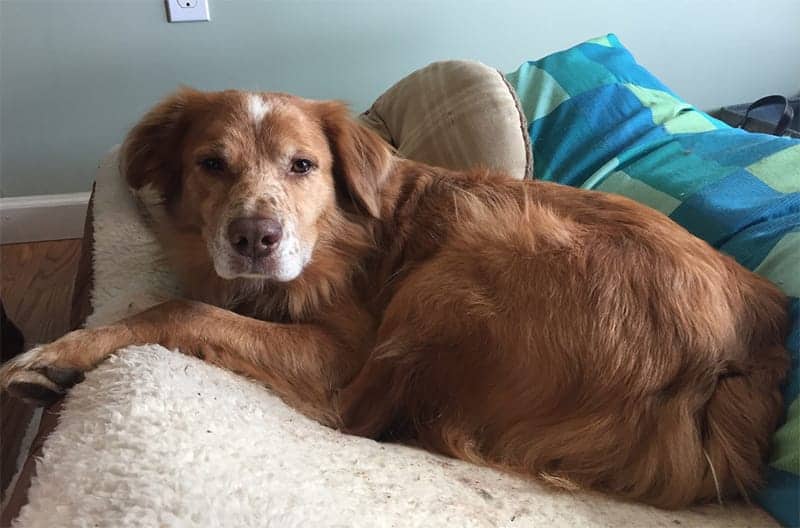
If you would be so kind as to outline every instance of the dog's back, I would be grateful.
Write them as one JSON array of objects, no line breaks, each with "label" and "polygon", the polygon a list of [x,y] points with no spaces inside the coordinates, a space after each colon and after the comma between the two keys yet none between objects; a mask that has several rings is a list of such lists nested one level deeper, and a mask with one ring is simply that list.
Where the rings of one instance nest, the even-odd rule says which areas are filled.
[{"label": "dog's back", "polygon": [[[421,190],[403,228],[403,260],[395,263],[395,290],[384,315],[375,354],[356,383],[362,404],[354,404],[346,418],[351,431],[372,436],[383,430],[401,428],[428,447],[458,457],[542,478],[558,485],[589,487],[671,508],[751,489],[758,484],[761,464],[781,410],[779,385],[788,363],[781,341],[786,326],[785,299],[778,289],[722,255],[663,216],[624,198],[538,182],[517,182],[480,173],[463,179],[432,173],[415,183]],[[364,396],[373,390],[390,395],[388,403]]]}]

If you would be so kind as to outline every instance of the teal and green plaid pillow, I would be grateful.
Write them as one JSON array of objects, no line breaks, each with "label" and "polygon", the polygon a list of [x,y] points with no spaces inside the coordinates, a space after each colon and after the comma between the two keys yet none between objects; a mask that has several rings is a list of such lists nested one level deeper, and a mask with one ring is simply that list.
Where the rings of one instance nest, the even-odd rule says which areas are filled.
[{"label": "teal and green plaid pillow", "polygon": [[797,367],[800,351],[800,159],[800,141],[747,132],[730,127],[687,104],[640,65],[612,34],[526,64],[506,76],[518,95],[529,124],[537,178],[625,195],[663,212],[697,236],[738,260],[741,264],[775,282],[791,299],[793,328],[786,344],[792,356],[792,368],[784,392],[788,419],[775,435],[773,451],[767,473],[768,485],[758,496],[759,503],[785,525],[800,525],[800,372]]}]

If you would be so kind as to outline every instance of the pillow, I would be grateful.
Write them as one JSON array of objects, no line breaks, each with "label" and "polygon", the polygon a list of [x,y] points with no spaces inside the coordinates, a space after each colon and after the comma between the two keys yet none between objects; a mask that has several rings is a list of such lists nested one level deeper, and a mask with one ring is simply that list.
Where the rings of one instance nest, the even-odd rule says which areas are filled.
[{"label": "pillow", "polygon": [[408,75],[384,93],[361,118],[364,123],[375,130],[406,158],[452,169],[464,169],[478,165],[508,173],[519,180],[532,175],[532,160],[525,120],[514,92],[500,72],[478,62],[453,60],[433,63]]},{"label": "pillow", "polygon": [[792,330],[786,345],[792,356],[792,365],[784,391],[788,419],[774,436],[774,447],[767,471],[767,484],[756,500],[785,525],[800,525],[800,372],[797,367],[800,341],[800,141],[734,129],[687,104],[640,65],[612,33],[521,66],[507,77],[517,93],[527,119],[539,178],[576,186],[626,195],[664,213],[702,239],[738,260],[742,265],[770,279],[791,297]]}]

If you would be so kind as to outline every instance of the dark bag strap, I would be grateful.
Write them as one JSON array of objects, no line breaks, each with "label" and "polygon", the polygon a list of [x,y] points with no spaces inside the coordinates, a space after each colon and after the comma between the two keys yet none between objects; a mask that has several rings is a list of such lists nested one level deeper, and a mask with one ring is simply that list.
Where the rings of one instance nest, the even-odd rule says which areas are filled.
[{"label": "dark bag strap", "polygon": [[742,120],[736,127],[744,129],[749,119],[749,113],[753,110],[764,106],[775,105],[784,105],[782,114],[772,134],[778,136],[782,136],[791,122],[794,116],[794,111],[788,99],[780,95],[770,95],[757,100],[749,105]]}]

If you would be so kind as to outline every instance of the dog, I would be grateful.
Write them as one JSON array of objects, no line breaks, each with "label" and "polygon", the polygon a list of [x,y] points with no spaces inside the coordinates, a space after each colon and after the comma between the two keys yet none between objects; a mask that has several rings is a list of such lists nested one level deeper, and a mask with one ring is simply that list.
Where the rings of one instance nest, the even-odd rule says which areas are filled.
[{"label": "dog", "polygon": [[760,485],[760,470],[782,411],[780,388],[789,364],[782,342],[788,330],[787,299],[773,284],[738,265],[658,212],[620,196],[539,181],[520,181],[486,170],[455,172],[402,159],[376,134],[359,125],[339,102],[307,100],[285,94],[230,91],[207,93],[186,88],[163,100],[134,127],[123,145],[121,167],[128,182],[147,206],[156,232],[185,290],[187,299],[170,301],[108,326],[78,330],[9,361],[0,369],[0,388],[37,402],[57,397],[110,354],[127,345],[158,343],[261,382],[298,411],[345,433],[400,442],[570,489],[588,489],[672,509],[747,494]]}]

